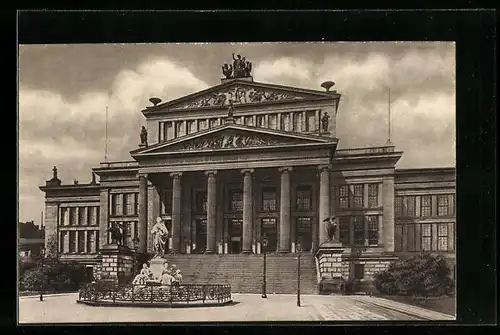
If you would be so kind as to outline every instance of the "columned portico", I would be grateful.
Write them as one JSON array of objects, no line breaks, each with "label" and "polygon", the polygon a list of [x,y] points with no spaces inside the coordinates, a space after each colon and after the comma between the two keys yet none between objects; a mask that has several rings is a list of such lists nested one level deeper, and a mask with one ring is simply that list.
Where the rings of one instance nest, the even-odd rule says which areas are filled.
[{"label": "columned portico", "polygon": [[182,173],[178,172],[170,173],[173,180],[172,191],[172,242],[171,253],[178,253],[179,249],[180,242],[181,224],[181,196],[182,188],[181,181]]},{"label": "columned portico", "polygon": [[328,241],[328,238],[326,226],[327,223],[324,220],[330,217],[330,175],[329,166],[325,165],[318,166],[320,178],[319,211],[318,223],[319,229],[319,244],[321,244]]},{"label": "columned portico", "polygon": [[206,171],[205,173],[207,176],[207,240],[206,253],[216,253],[216,235],[217,213],[216,203],[217,195],[217,188],[216,177],[217,171]]},{"label": "columned portico", "polygon": [[252,181],[252,173],[255,171],[252,169],[242,169],[243,179],[243,220],[242,241],[243,239],[242,248],[242,253],[252,253],[253,224],[253,220]]},{"label": "columned portico", "polygon": [[281,199],[280,204],[280,223],[279,238],[280,236],[279,245],[279,252],[282,253],[290,252],[290,211],[290,173],[293,169],[290,167],[284,167],[279,169],[281,173],[281,191],[280,195]]},{"label": "columned portico", "polygon": [[147,253],[147,223],[148,215],[147,211],[148,205],[148,180],[146,174],[139,174],[139,188],[138,201],[139,205],[138,212],[138,227],[139,249],[138,249],[140,253]]}]

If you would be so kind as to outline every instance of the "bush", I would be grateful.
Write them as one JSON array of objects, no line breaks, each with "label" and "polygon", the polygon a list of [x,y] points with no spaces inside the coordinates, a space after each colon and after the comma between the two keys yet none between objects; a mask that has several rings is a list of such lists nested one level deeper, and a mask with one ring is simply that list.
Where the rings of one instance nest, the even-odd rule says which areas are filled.
[{"label": "bush", "polygon": [[446,294],[451,294],[454,288],[454,283],[450,276],[450,270],[443,256],[439,255],[435,256],[430,254],[420,254],[409,259],[401,260],[391,263],[386,271],[379,272],[374,275],[374,286],[381,294],[396,295],[402,295],[421,296],[425,297],[432,296],[440,296]]},{"label": "bush", "polygon": [[20,291],[36,291],[40,290],[41,281],[45,281],[44,290],[49,291],[70,291],[77,290],[81,284],[88,281],[86,277],[85,267],[74,263],[63,263],[53,259],[47,259],[45,264],[43,266],[43,271],[40,263],[36,263],[35,267],[25,271],[21,276],[20,285]]}]

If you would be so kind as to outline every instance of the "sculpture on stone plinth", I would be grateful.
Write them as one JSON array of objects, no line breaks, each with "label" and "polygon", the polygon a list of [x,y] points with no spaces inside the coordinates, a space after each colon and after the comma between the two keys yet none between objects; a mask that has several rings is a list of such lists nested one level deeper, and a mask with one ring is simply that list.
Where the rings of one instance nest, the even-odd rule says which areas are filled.
[{"label": "sculpture on stone plinth", "polygon": [[233,70],[233,66],[231,64],[227,64],[227,63],[223,65],[222,68],[223,75],[228,79],[232,78]]},{"label": "sculpture on stone plinth", "polygon": [[147,146],[147,141],[148,133],[145,127],[146,126],[142,126],[141,132],[140,135],[141,145]]},{"label": "sculpture on stone plinth", "polygon": [[323,115],[321,120],[322,128],[323,131],[326,132],[328,131],[329,121],[330,116],[329,116],[327,112],[326,111]]},{"label": "sculpture on stone plinth", "polygon": [[165,224],[162,219],[158,217],[155,224],[152,228],[153,245],[155,254],[153,258],[162,258],[165,253],[167,240],[168,238],[169,232]]},{"label": "sculpture on stone plinth", "polygon": [[234,114],[233,100],[229,100],[228,113],[228,118],[232,118]]},{"label": "sculpture on stone plinth", "polygon": [[112,244],[123,244],[123,229],[121,226],[121,225],[113,223],[111,227],[107,231],[111,233],[111,236]]},{"label": "sculpture on stone plinth", "polygon": [[336,230],[338,225],[337,223],[337,219],[333,216],[328,218],[327,218],[323,221],[327,223],[326,228],[329,241],[335,241]]},{"label": "sculpture on stone plinth", "polygon": [[58,170],[57,172],[57,168],[55,165],[53,168],[53,180],[57,180],[58,179],[57,174]]}]

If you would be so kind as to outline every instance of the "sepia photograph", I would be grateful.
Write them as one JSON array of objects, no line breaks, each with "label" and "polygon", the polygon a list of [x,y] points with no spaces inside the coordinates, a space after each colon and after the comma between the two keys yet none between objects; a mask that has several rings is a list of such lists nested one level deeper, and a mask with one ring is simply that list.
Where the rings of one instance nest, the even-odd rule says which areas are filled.
[{"label": "sepia photograph", "polygon": [[456,51],[454,42],[392,42],[156,43],[124,44],[20,44],[18,48],[18,306],[18,324],[169,322],[388,321],[447,321],[456,319]]}]

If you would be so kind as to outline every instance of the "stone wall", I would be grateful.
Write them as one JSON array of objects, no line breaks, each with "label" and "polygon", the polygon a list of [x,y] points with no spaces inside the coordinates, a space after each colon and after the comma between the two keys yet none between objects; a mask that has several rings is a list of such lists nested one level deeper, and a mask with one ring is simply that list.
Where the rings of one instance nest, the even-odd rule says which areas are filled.
[{"label": "stone wall", "polygon": [[341,278],[343,275],[343,270],[342,257],[341,253],[324,253],[326,254],[321,254],[319,258],[319,262],[320,278]]},{"label": "stone wall", "polygon": [[113,245],[105,245],[101,251],[101,262],[96,267],[97,277],[102,280],[110,280],[120,282],[131,277],[133,274],[134,258],[129,249],[123,246]]}]

